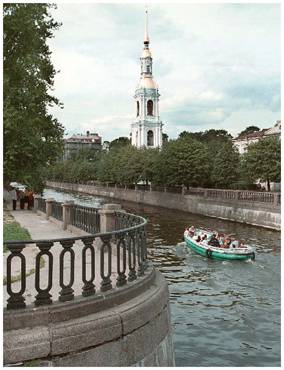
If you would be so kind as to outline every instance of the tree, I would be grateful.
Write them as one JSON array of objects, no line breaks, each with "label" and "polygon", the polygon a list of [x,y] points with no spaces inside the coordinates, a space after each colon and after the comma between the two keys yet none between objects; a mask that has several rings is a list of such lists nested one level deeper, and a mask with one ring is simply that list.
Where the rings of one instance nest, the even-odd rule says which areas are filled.
[{"label": "tree", "polygon": [[213,169],[211,177],[213,183],[215,187],[226,188],[230,188],[234,183],[238,181],[239,175],[239,170],[240,162],[238,150],[235,148],[231,142],[225,142],[221,147],[217,153],[213,161]]},{"label": "tree", "polygon": [[180,185],[184,184],[186,186],[202,186],[206,185],[210,174],[210,170],[209,151],[205,145],[197,141],[190,138],[180,138],[182,139],[172,140],[164,146],[157,159],[155,166],[154,182],[165,185]]},{"label": "tree", "polygon": [[163,144],[167,142],[168,142],[168,134],[164,133],[162,133],[162,142]]},{"label": "tree", "polygon": [[109,150],[110,149],[118,148],[124,146],[129,145],[131,144],[130,140],[126,137],[120,137],[116,139],[114,139],[114,140],[110,142],[109,146]]},{"label": "tree", "polygon": [[243,169],[247,176],[249,178],[253,181],[259,180],[267,182],[268,191],[270,191],[270,181],[280,182],[281,176],[281,146],[280,142],[278,138],[266,138],[261,140],[256,143],[250,144],[248,147],[247,153],[244,154],[242,163]]},{"label": "tree", "polygon": [[251,133],[258,131],[260,131],[260,128],[256,126],[252,126],[254,125],[250,126],[249,126],[244,130],[240,133],[239,134],[238,136],[245,136]]},{"label": "tree", "polygon": [[4,76],[3,80],[4,92],[4,183],[15,181],[23,182],[38,191],[42,190],[44,169],[58,158],[63,148],[63,134],[64,130],[61,124],[48,113],[48,107],[56,105],[61,106],[60,101],[50,94],[54,83],[55,70],[51,62],[51,53],[46,41],[53,36],[53,32],[61,26],[53,20],[49,12],[51,5],[45,4],[31,4],[19,3],[11,4],[5,3],[4,8]]}]

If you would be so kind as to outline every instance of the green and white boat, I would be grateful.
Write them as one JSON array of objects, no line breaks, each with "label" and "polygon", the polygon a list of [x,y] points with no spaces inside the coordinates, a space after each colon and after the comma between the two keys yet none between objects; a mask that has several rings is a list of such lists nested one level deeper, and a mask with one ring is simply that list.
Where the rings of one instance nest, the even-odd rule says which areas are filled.
[{"label": "green and white boat", "polygon": [[[215,247],[207,244],[207,240],[202,241],[198,242],[194,239],[198,234],[196,234],[192,237],[188,236],[185,231],[184,237],[186,244],[190,249],[202,256],[213,259],[218,260],[240,260],[242,261],[252,259],[250,260],[255,260],[255,250],[252,246],[244,245],[242,247],[236,248],[227,248]],[[205,232],[208,236],[208,230],[204,230],[198,229],[198,233]]]}]

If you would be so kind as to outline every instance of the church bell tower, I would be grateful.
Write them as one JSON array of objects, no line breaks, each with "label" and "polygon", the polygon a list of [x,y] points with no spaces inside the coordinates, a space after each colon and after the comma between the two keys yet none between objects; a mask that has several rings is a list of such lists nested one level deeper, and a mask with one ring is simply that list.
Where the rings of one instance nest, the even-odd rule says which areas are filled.
[{"label": "church bell tower", "polygon": [[158,86],[153,78],[152,71],[152,56],[149,47],[150,42],[148,34],[148,12],[146,9],[145,22],[144,46],[140,60],[141,66],[140,80],[134,95],[135,103],[136,117],[134,121],[131,125],[131,144],[139,148],[156,148],[162,146],[162,127],[163,125],[159,115],[159,99],[160,95],[158,90]]}]

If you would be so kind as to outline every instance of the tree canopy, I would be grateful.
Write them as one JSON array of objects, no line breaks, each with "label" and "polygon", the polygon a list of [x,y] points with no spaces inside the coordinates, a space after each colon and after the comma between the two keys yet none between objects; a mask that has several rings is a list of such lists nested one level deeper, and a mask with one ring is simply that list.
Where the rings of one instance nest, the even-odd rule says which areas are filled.
[{"label": "tree canopy", "polygon": [[48,111],[48,107],[56,105],[61,106],[60,102],[51,93],[56,72],[51,62],[51,53],[46,41],[53,36],[53,32],[61,25],[54,21],[50,14],[51,5],[45,4],[5,3],[4,8],[4,46],[3,50],[4,62],[4,172],[4,184],[14,181],[23,182],[38,191],[42,189],[43,183],[44,168],[53,163],[63,149],[63,127]]},{"label": "tree canopy", "polygon": [[132,143],[130,142],[129,138],[125,137],[119,137],[119,138],[112,140],[109,145],[109,149],[117,148],[129,145],[130,144]]},{"label": "tree canopy", "polygon": [[239,136],[243,136],[247,135],[256,131],[260,131],[260,128],[256,126],[252,126],[254,125],[250,126],[249,126],[240,133],[239,132]]},{"label": "tree canopy", "polygon": [[203,144],[191,139],[188,137],[170,141],[165,145],[163,149],[159,154],[156,164],[156,170],[154,174],[154,182],[166,185],[175,185],[196,186],[204,186],[208,180],[210,168],[209,159],[209,153],[207,147]]},{"label": "tree canopy", "polygon": [[231,142],[225,142],[221,147],[217,153],[213,160],[213,169],[211,177],[212,181],[216,187],[221,188],[228,188],[233,186],[231,185],[235,183],[239,180],[240,166],[240,162],[239,153],[237,149],[233,145]]},{"label": "tree canopy", "polygon": [[253,181],[259,180],[267,182],[268,190],[270,190],[270,181],[280,182],[281,176],[281,144],[279,138],[268,138],[270,137],[260,140],[256,143],[250,144],[248,147],[247,153],[244,154],[243,159],[243,168],[247,176]]}]

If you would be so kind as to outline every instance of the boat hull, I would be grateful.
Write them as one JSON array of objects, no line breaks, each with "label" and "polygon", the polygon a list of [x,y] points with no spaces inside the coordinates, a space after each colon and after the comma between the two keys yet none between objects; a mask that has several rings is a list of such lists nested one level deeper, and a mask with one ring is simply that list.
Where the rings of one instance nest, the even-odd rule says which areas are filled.
[{"label": "boat hull", "polygon": [[215,250],[208,249],[199,245],[192,240],[192,239],[188,238],[185,236],[184,238],[187,246],[196,253],[205,257],[217,260],[241,260],[241,261],[245,260],[254,259],[255,257],[254,252],[250,253],[239,254],[233,253],[227,253],[223,250],[219,252]]}]

